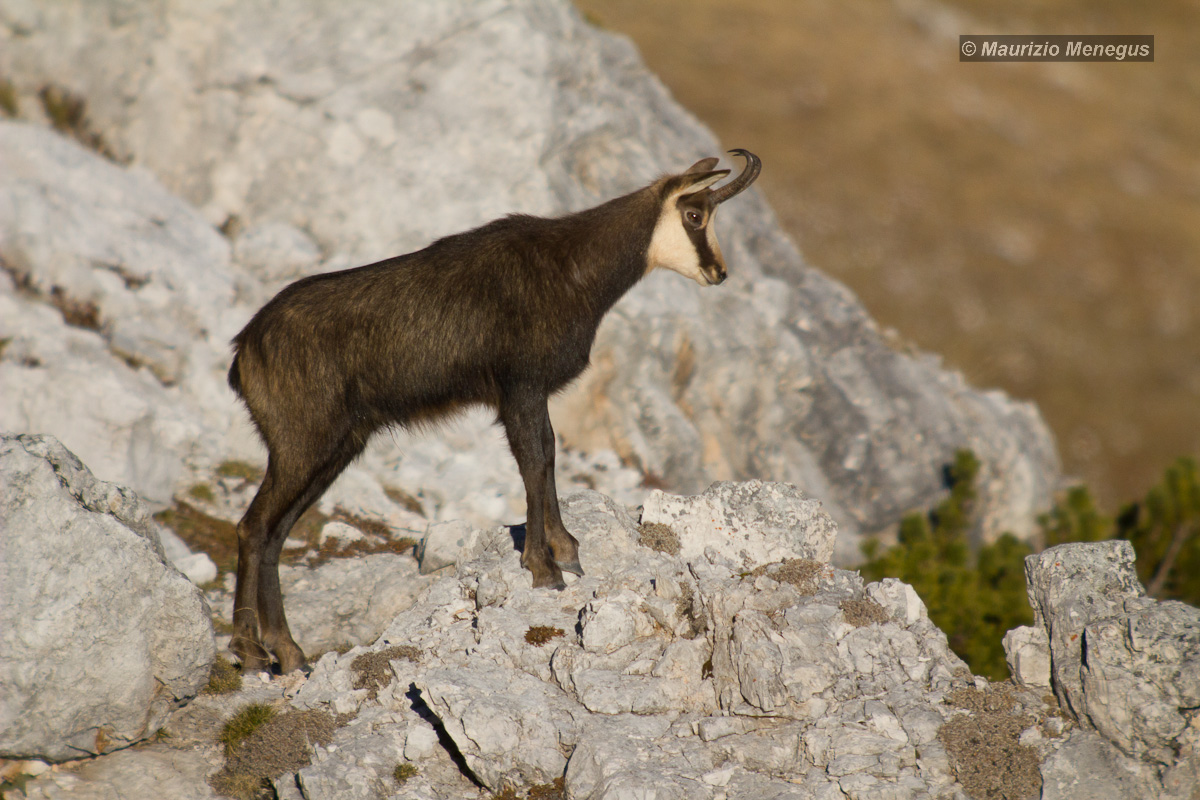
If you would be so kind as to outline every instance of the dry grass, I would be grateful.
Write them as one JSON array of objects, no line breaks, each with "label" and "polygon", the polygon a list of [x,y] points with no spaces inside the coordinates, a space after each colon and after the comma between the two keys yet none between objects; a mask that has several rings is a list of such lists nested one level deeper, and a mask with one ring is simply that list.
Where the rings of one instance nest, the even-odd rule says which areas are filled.
[{"label": "dry grass", "polygon": [[886,610],[874,600],[869,598],[844,600],[840,606],[847,623],[859,628],[875,624],[881,624],[887,622],[890,618]]},{"label": "dry grass", "polygon": [[205,552],[214,562],[221,574],[236,570],[238,539],[235,524],[208,514],[188,503],[177,499],[175,505],[154,515],[156,521],[175,532],[192,550]]},{"label": "dry grass", "polygon": [[417,498],[400,488],[392,486],[386,486],[384,489],[385,495],[393,502],[411,512],[424,516],[424,509],[420,502]]},{"label": "dry grass", "polygon": [[1041,787],[1040,761],[1036,749],[1019,744],[1020,733],[1034,723],[1030,716],[1017,713],[1017,702],[1005,687],[989,687],[985,692],[969,687],[953,691],[948,702],[970,713],[952,718],[939,730],[938,737],[946,747],[957,779],[969,795],[977,800],[1022,800],[1037,795]]},{"label": "dry grass", "polygon": [[60,286],[53,286],[50,293],[50,302],[60,313],[65,323],[71,326],[99,332],[102,326],[99,308],[93,300],[80,300],[71,296]]},{"label": "dry grass", "polygon": [[531,626],[527,631],[524,638],[526,642],[537,647],[541,647],[553,639],[564,635],[564,631],[560,628],[547,626]]},{"label": "dry grass", "polygon": [[780,583],[784,583],[794,586],[800,594],[810,596],[815,594],[818,588],[817,578],[824,566],[821,562],[799,558],[761,565],[748,573],[746,577],[754,578],[765,576]]},{"label": "dry grass", "polygon": [[[226,744],[226,763],[223,769],[210,779],[210,785],[219,793],[242,800],[254,800],[275,796],[269,781],[286,773],[294,772],[310,763],[313,745],[328,745],[336,727],[336,719],[327,712],[318,710],[291,710],[281,714],[271,713],[261,720],[263,705],[253,705],[246,708],[227,724],[227,729],[236,722],[239,733],[232,745],[223,733],[221,741]],[[238,717],[252,708],[256,717],[252,726]]]},{"label": "dry grass", "polygon": [[212,665],[208,682],[202,691],[205,694],[230,694],[238,691],[243,687],[242,675],[238,667],[233,664],[222,655],[218,655]]},{"label": "dry grass", "polygon": [[660,523],[647,523],[639,525],[639,535],[638,544],[672,556],[678,555],[681,549],[681,543],[678,535],[670,526]]},{"label": "dry grass", "polygon": [[367,689],[369,698],[373,699],[377,697],[379,691],[392,683],[397,677],[391,665],[392,660],[405,660],[416,662],[420,660],[421,654],[420,649],[410,645],[398,645],[379,651],[361,654],[351,663],[351,668],[356,674],[355,689]]}]

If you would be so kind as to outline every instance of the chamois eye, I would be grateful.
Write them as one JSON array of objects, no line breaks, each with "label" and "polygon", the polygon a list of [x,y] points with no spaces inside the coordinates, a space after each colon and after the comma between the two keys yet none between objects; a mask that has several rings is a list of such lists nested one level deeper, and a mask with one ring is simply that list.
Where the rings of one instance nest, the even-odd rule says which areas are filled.
[{"label": "chamois eye", "polygon": [[701,215],[695,211],[690,210],[685,213],[685,218],[689,224],[690,224],[694,227],[699,227],[701,223]]}]

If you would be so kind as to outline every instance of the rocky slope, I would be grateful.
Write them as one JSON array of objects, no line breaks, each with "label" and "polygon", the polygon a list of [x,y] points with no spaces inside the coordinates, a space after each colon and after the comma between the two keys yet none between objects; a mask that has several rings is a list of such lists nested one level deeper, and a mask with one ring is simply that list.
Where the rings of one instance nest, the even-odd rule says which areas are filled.
[{"label": "rocky slope", "polygon": [[[300,275],[390,256],[511,211],[550,214],[587,207],[723,148],[649,76],[627,41],[591,28],[562,0],[446,4],[432,0],[277,6],[264,2],[66,2],[50,5],[0,1],[0,75],[13,82],[23,117],[73,119],[92,132],[80,137],[133,166],[120,168],[28,125],[7,123],[0,132],[0,254],[5,268],[0,375],[10,390],[0,402],[0,429],[54,432],[100,472],[160,503],[226,458],[261,458],[223,379],[229,337],[282,282]],[[591,369],[553,412],[564,444],[597,457],[609,451],[661,486],[696,492],[714,479],[762,477],[794,483],[819,496],[842,527],[841,559],[856,556],[856,534],[886,528],[906,509],[927,504],[942,488],[942,467],[956,448],[971,446],[984,461],[982,534],[1025,529],[1057,484],[1057,457],[1044,425],[1032,407],[970,388],[930,357],[895,352],[847,291],[804,264],[757,193],[724,209],[719,224],[733,278],[718,290],[702,291],[668,275],[653,275],[621,303],[601,330]],[[372,450],[362,466],[371,481],[427,489],[434,515],[496,522],[521,513],[507,501],[520,493],[502,446],[483,420],[471,419],[464,435],[443,449],[397,434],[404,456],[389,445]],[[438,480],[463,453],[477,466],[469,482],[496,490],[463,498],[460,480]],[[86,115],[70,116],[65,91],[88,101]]]},{"label": "rocky slope", "polygon": [[[838,530],[819,504],[785,485],[723,482],[694,498],[656,494],[640,521],[604,495],[585,491],[564,500],[564,519],[579,538],[587,574],[560,592],[532,589],[510,528],[435,530],[419,552],[447,562],[429,576],[410,573],[415,595],[373,635],[322,655],[310,676],[246,675],[238,687],[220,685],[221,669],[199,698],[197,680],[171,689],[183,707],[118,741],[114,719],[157,702],[131,696],[86,704],[131,684],[124,670],[95,670],[91,684],[63,681],[64,654],[38,646],[29,635],[7,637],[0,681],[6,692],[0,756],[38,758],[5,765],[26,798],[213,797],[219,792],[241,796],[266,780],[279,798],[479,798],[495,795],[603,800],[634,798],[1002,798],[1191,798],[1200,787],[1200,610],[1147,598],[1137,582],[1128,543],[1067,545],[1030,557],[1026,572],[1037,625],[1009,636],[1016,684],[991,685],[967,671],[910,587],[891,579],[871,584],[828,563]],[[132,494],[101,483],[51,438],[16,437],[0,445],[0,473],[9,479],[1,508],[12,520],[52,498],[87,518],[70,528],[92,543],[92,569],[71,572],[74,595],[100,592],[114,563],[125,567],[129,587],[163,573],[155,529]],[[201,621],[199,638],[180,625],[154,633],[141,651],[160,658],[149,673],[161,682],[182,662],[202,669],[213,660],[212,636],[193,589],[191,606],[164,616]],[[351,587],[372,573],[371,557],[324,563],[287,588],[287,600],[298,621],[329,616],[330,597],[299,588],[336,573]],[[56,637],[77,642],[104,624],[128,628],[126,602],[157,607],[143,591],[117,592],[82,620],[62,619]],[[5,576],[39,571],[40,557],[28,545],[48,536],[21,524],[3,534]],[[101,757],[47,766],[79,743],[52,711],[70,706],[99,734],[85,745]],[[218,741],[224,724],[255,703],[272,717],[225,748]],[[113,529],[151,556],[136,565],[105,540]],[[44,613],[48,595],[40,593],[18,607],[19,617]],[[110,658],[93,646],[79,654],[95,666]],[[187,584],[168,567],[165,585]],[[24,675],[45,676],[37,686],[20,685]],[[292,625],[307,646],[308,622]],[[214,607],[229,592],[213,586]],[[6,631],[30,630],[16,617]],[[128,650],[125,640],[94,633]]]},{"label": "rocky slope", "polygon": [[[1058,481],[1054,447],[1034,409],[968,386],[929,357],[895,352],[845,290],[805,266],[754,193],[722,211],[722,241],[736,277],[712,292],[655,274],[623,301],[601,331],[591,372],[553,410],[565,446],[559,465],[567,522],[581,539],[586,576],[559,593],[532,590],[514,547],[524,494],[505,444],[486,416],[476,413],[434,436],[385,435],[322,499],[315,528],[290,540],[283,584],[294,631],[317,663],[311,678],[247,676],[242,690],[192,699],[230,617],[229,554],[215,534],[207,557],[161,539],[150,510],[198,514],[226,534],[254,491],[261,449],[225,383],[229,338],[287,279],[393,254],[512,210],[549,214],[584,207],[721,150],[706,131],[674,104],[624,41],[591,29],[563,2],[412,2],[274,5],[263,2],[0,2],[0,73],[15,82],[22,118],[0,124],[0,429],[23,435],[3,438],[3,595],[23,599],[3,625],[3,756],[13,758],[27,797],[212,796],[212,786],[270,778],[279,797],[465,797],[552,784],[568,797],[950,797],[1044,786],[1044,797],[1081,797],[1079,786],[1184,798],[1195,789],[1195,610],[1148,601],[1122,577],[1120,592],[1082,617],[1068,604],[1087,568],[1033,580],[1039,627],[1012,635],[1020,686],[992,688],[969,675],[910,588],[893,581],[870,585],[831,564],[856,554],[857,536],[936,496],[952,450],[969,445],[983,458],[984,533],[1025,526]],[[225,754],[214,740],[225,720],[253,701],[273,706],[277,720]],[[92,104],[60,133],[64,87]],[[695,498],[650,491],[649,483],[691,493],[720,478],[786,479],[720,483]],[[1111,698],[1148,698],[1147,715]],[[204,598],[166,560],[206,584]],[[47,767],[80,751],[103,757]],[[63,590],[52,607],[39,579]],[[1106,556],[1091,573],[1122,573]],[[418,541],[419,562],[406,553],[405,536]]]}]

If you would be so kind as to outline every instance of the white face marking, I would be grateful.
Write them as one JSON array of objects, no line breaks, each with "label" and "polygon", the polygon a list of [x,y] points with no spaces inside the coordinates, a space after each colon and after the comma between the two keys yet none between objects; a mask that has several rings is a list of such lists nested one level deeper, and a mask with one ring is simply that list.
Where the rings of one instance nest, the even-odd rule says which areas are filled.
[{"label": "white face marking", "polygon": [[[659,268],[671,270],[694,280],[703,287],[711,284],[702,272],[698,253],[692,243],[684,226],[682,215],[675,203],[682,195],[696,192],[723,177],[719,175],[707,180],[680,189],[667,197],[653,233],[647,256],[647,272]],[[721,258],[712,221],[716,209],[709,217],[706,235],[715,256]]]}]

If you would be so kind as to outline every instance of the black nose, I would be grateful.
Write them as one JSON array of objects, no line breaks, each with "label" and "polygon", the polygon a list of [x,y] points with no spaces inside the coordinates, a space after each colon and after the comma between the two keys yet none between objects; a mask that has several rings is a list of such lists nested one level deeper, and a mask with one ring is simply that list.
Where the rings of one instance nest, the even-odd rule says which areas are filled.
[{"label": "black nose", "polygon": [[716,279],[714,283],[717,284],[723,283],[727,277],[727,273],[725,270],[721,270],[716,273]]}]

